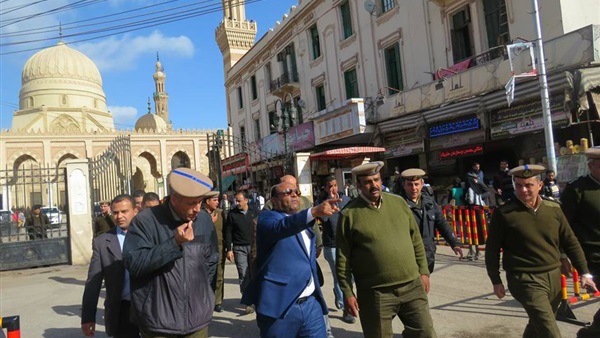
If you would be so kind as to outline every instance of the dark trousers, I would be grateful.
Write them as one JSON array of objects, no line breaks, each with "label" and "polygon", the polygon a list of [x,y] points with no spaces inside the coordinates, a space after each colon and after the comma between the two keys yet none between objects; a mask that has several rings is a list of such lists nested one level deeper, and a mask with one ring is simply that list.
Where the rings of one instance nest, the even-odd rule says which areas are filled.
[{"label": "dark trousers", "polygon": [[326,336],[326,330],[323,312],[321,306],[314,296],[310,296],[303,302],[293,304],[290,309],[285,318],[274,318],[262,315],[258,312],[257,317],[257,324],[259,328],[261,338],[322,338]]},{"label": "dark trousers", "polygon": [[121,303],[121,307],[119,313],[120,313],[118,325],[117,332],[114,336],[116,338],[139,338],[140,336],[139,330],[136,324],[132,323],[130,320],[130,311],[131,305],[130,301],[122,300]]},{"label": "dark trousers", "polygon": [[164,334],[160,333],[149,332],[141,330],[141,334],[142,338],[208,338],[208,326],[195,332],[183,335]]},{"label": "dark trousers", "polygon": [[556,322],[556,315],[561,299],[561,273],[559,268],[547,272],[537,273],[511,272],[507,270],[507,281],[508,287],[513,297],[523,306],[529,317],[529,321],[523,334],[523,338],[535,338],[539,337],[554,338],[560,338],[561,334]]},{"label": "dark trousers", "polygon": [[358,289],[357,299],[360,310],[359,314],[365,338],[386,338],[393,337],[392,321],[394,317],[398,316],[404,325],[404,330],[401,335],[405,338],[433,338],[437,337],[429,310],[428,300],[421,280],[418,278],[410,282],[398,285],[373,289]]},{"label": "dark trousers", "polygon": [[[588,259],[588,267],[590,271],[590,272],[594,277],[594,283],[596,284],[597,288],[600,288],[600,262],[591,262],[589,258]],[[599,335],[600,337],[600,308],[595,314],[593,318],[593,321],[592,326],[597,329]]]},{"label": "dark trousers", "polygon": [[215,305],[221,305],[223,301],[224,295],[224,272],[226,260],[226,256],[223,252],[221,247],[219,256],[219,260],[217,266],[216,278],[215,297]]}]

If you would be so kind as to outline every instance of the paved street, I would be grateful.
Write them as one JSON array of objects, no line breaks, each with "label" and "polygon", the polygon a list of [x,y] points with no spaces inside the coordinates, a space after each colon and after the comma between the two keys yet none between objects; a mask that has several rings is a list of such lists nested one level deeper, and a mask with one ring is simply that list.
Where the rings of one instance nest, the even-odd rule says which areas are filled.
[{"label": "paved street", "polygon": [[[433,275],[430,301],[435,327],[440,338],[458,337],[463,338],[491,338],[520,337],[526,321],[526,315],[518,303],[509,296],[499,301],[491,292],[492,288],[486,275],[483,261],[461,262],[452,253],[448,247],[439,247],[436,268]],[[34,337],[57,338],[83,337],[80,330],[80,315],[81,299],[88,266],[57,266],[45,268],[5,272],[0,273],[0,312],[3,316],[21,315],[21,337],[28,338]],[[227,264],[226,277],[225,312],[216,314],[209,331],[211,337],[258,337],[258,332],[254,321],[255,315],[244,315],[240,305],[236,273],[234,264]],[[341,311],[332,310],[330,314],[334,335],[339,338],[355,338],[362,337],[359,323],[351,325],[341,322]],[[576,303],[572,308],[579,319],[590,320],[599,306],[598,300]],[[323,290],[329,305],[334,304],[328,265],[321,256],[320,262],[326,277],[326,284]],[[564,338],[574,337],[578,327],[570,324],[558,322]],[[99,321],[97,337],[105,337],[101,316],[103,310],[99,310]],[[401,337],[401,322],[396,319],[394,325],[396,337]]]}]

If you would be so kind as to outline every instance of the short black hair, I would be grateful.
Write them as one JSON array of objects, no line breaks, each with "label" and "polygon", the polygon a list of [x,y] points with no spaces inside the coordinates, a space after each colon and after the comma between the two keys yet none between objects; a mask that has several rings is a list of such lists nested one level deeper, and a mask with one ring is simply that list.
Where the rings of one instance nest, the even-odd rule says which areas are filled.
[{"label": "short black hair", "polygon": [[325,183],[328,183],[335,180],[337,181],[336,177],[334,175],[330,175],[325,179]]},{"label": "short black hair", "polygon": [[135,200],[131,195],[127,194],[120,194],[113,198],[113,199],[111,202],[111,208],[114,203],[118,203],[124,201],[124,200],[128,200],[131,204],[132,208],[135,208],[136,204]]},{"label": "short black hair", "polygon": [[145,191],[140,189],[141,190],[135,190],[132,194],[131,196],[134,198],[140,197],[144,197],[145,193]]},{"label": "short black hair", "polygon": [[555,174],[554,170],[549,169],[547,170],[546,170],[545,174],[547,175],[552,173]]},{"label": "short black hair", "polygon": [[143,203],[145,203],[151,201],[159,201],[160,203],[160,198],[157,193],[152,192],[148,192],[143,195]]}]

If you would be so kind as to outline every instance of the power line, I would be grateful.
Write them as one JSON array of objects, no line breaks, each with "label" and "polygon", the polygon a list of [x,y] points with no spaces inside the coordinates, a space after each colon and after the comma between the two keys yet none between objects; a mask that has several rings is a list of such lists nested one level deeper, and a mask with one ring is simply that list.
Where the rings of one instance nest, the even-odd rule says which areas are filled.
[{"label": "power line", "polygon": [[[78,43],[115,35],[158,26],[166,24],[196,17],[216,12],[221,11],[220,5],[215,8],[216,3],[199,7],[193,11],[187,10],[139,21],[132,23],[123,24],[85,32],[81,33],[72,34],[62,37],[73,37],[85,35],[90,35],[113,31],[114,32],[85,39],[71,41],[68,43]],[[15,51],[5,52],[0,53],[0,55],[7,55],[43,49],[53,45],[45,45],[47,46],[23,49]],[[264,0],[247,0],[244,4],[249,4],[262,1]],[[36,40],[37,42],[44,41],[54,40],[58,37],[49,38]],[[1,46],[19,44],[21,43],[8,43]],[[159,20],[155,20],[158,18],[162,18]],[[124,28],[134,27],[129,29]]]},{"label": "power line", "polygon": [[[12,12],[31,6],[42,2],[49,1],[47,0],[41,0],[30,3],[16,6],[5,8],[6,11],[4,11],[0,12],[0,15],[5,15]],[[6,1],[2,1],[1,3],[5,2]],[[7,1],[9,0],[5,0]]]},{"label": "power line", "polygon": [[0,27],[3,28],[13,24],[41,16],[48,14],[52,14],[58,12],[64,11],[66,9],[75,9],[83,7],[97,3],[106,1],[108,0],[80,0],[73,3],[58,7],[47,11],[11,19],[5,21],[9,22],[5,24]]}]

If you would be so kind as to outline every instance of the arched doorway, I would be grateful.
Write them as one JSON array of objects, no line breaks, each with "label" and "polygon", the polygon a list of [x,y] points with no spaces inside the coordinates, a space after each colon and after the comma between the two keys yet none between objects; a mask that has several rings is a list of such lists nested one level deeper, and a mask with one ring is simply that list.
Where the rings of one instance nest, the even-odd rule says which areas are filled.
[{"label": "arched doorway", "polygon": [[182,151],[177,151],[173,156],[171,160],[171,168],[174,169],[182,167],[189,168],[191,168],[191,163],[190,158],[186,153]]}]

